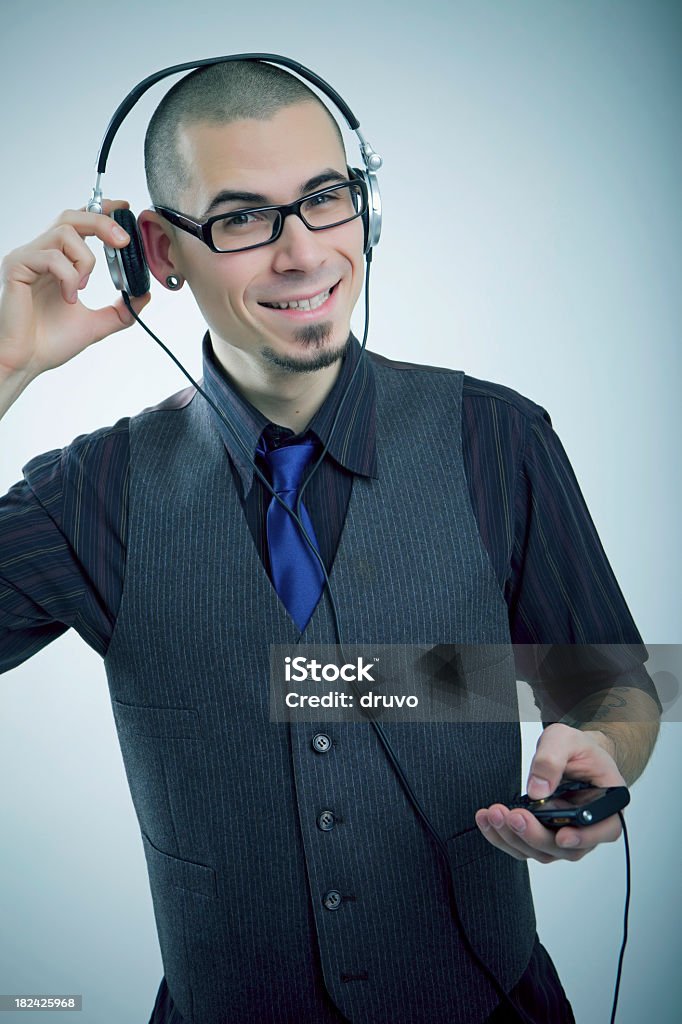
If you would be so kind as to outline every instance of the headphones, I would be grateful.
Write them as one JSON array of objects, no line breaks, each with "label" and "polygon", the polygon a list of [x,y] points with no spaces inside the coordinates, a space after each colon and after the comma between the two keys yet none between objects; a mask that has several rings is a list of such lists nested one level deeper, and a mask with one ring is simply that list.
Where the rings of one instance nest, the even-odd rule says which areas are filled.
[{"label": "headphones", "polygon": [[[135,86],[117,108],[106,130],[97,158],[97,179],[86,207],[87,212],[103,213],[103,198],[101,180],[113,140],[124,119],[144,93],[156,83],[173,74],[219,64],[241,61],[279,65],[293,71],[319,89],[342,113],[349,127],[358,136],[364,165],[363,169],[347,167],[352,180],[362,180],[366,188],[368,202],[366,212],[362,215],[364,230],[364,255],[371,261],[371,251],[379,240],[381,229],[381,200],[376,172],[382,165],[382,159],[364,138],[359,129],[360,123],[341,96],[321,77],[295,60],[277,54],[259,53],[248,53],[223,56],[175,65],[154,73]],[[144,295],[150,288],[150,276],[135,215],[129,209],[117,209],[109,215],[130,235],[131,241],[125,248],[118,249],[105,245],[105,254],[114,287],[132,297]]]}]

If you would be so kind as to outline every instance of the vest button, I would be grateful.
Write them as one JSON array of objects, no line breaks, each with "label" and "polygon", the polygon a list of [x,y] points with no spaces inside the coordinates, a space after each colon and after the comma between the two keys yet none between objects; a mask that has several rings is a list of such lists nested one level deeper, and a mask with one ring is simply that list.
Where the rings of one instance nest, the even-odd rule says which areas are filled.
[{"label": "vest button", "polygon": [[312,746],[315,752],[320,753],[328,753],[332,745],[330,737],[326,734],[322,733],[317,733],[312,740]]},{"label": "vest button", "polygon": [[335,816],[331,810],[325,810],[317,817],[317,826],[323,831],[329,831],[335,827]]},{"label": "vest button", "polygon": [[336,910],[340,908],[342,899],[341,894],[335,890],[329,890],[323,898],[323,905],[329,910]]}]

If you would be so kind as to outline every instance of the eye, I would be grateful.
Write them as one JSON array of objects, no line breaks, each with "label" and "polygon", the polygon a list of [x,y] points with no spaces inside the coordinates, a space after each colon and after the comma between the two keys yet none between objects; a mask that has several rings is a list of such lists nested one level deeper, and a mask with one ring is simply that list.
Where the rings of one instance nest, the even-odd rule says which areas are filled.
[{"label": "eye", "polygon": [[307,201],[309,206],[320,206],[337,200],[338,196],[334,193],[326,193],[313,197]]},{"label": "eye", "polygon": [[225,217],[220,223],[228,229],[247,225],[255,223],[259,218],[254,214],[240,213],[233,214],[235,215]]}]

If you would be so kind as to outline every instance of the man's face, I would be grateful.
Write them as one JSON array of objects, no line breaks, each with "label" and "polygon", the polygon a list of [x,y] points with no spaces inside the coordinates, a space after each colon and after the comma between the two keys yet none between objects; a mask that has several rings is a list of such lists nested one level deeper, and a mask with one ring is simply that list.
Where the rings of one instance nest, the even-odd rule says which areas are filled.
[{"label": "man's face", "polygon": [[[323,231],[311,232],[297,216],[286,217],[280,237],[273,243],[244,252],[215,254],[198,239],[179,231],[170,249],[178,269],[188,282],[216,342],[223,342],[233,366],[241,359],[291,371],[307,371],[336,362],[345,347],[350,330],[350,317],[363,285],[363,218]],[[328,115],[317,103],[307,102],[285,107],[269,120],[248,119],[226,124],[199,123],[180,129],[179,149],[190,171],[190,185],[179,198],[178,209],[198,219],[241,208],[291,202],[311,192],[348,178],[344,154]],[[312,306],[331,289],[328,299],[314,309],[273,308],[270,304],[313,298]],[[219,200],[224,191],[259,194],[263,200]]]}]

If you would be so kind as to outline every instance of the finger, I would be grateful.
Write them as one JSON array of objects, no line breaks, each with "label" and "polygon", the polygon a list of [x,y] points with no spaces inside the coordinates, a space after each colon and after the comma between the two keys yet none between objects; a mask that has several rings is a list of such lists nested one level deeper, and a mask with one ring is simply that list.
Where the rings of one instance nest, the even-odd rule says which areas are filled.
[{"label": "finger", "polygon": [[529,812],[516,809],[512,812],[502,804],[494,804],[486,810],[490,828],[486,837],[501,849],[520,859],[532,858],[544,863],[548,863],[557,858],[558,852],[555,846],[552,833],[541,825]]},{"label": "finger", "polygon": [[550,863],[559,859],[575,861],[582,858],[592,848],[573,841],[557,844],[555,830],[548,828],[529,813],[524,816],[516,810],[507,819],[499,831],[506,842],[512,843],[529,857],[544,863]]},{"label": "finger", "polygon": [[[58,224],[30,243],[15,250],[7,255],[0,266],[0,280],[9,283],[33,284],[40,273],[49,273],[45,253],[52,251],[66,251],[76,265],[75,271],[79,276],[72,290],[74,294],[94,265],[94,257],[83,241],[84,236],[95,235],[107,244],[121,248],[130,242],[130,236],[107,216],[67,211],[63,216],[72,215],[73,224],[62,223]],[[61,259],[54,265],[63,266]]]},{"label": "finger", "polygon": [[38,248],[34,245],[26,246],[12,254],[12,258],[3,264],[2,277],[8,282],[32,285],[44,275],[48,274],[59,280],[64,299],[69,302],[75,302],[77,298],[77,289],[84,287],[91,272],[95,265],[95,257],[89,248],[72,227],[63,226],[43,235],[44,245]]},{"label": "finger", "polygon": [[555,791],[564,776],[591,782],[596,786],[624,785],[624,781],[611,756],[588,731],[582,731],[557,722],[544,729],[538,741],[535,754],[530,764],[527,792],[532,799],[542,799]]},{"label": "finger", "polygon": [[478,826],[484,836],[489,843],[496,848],[518,860],[528,860],[528,855],[520,850],[515,846],[505,841],[504,837],[500,833],[499,829],[493,826],[486,811],[479,811],[476,815],[475,819]]},{"label": "finger", "polygon": [[[476,814],[475,819],[478,826],[484,836],[493,846],[518,860],[527,860],[533,853],[529,850],[522,849],[520,843],[514,841],[509,842],[500,826],[492,823],[495,816],[492,808],[479,810]],[[552,859],[548,856],[536,851],[535,856],[537,860],[547,856],[547,860]],[[491,820],[491,811],[494,815]]]},{"label": "finger", "polygon": [[496,848],[512,856],[518,860],[523,860],[527,859],[517,851],[506,844],[490,820],[487,810],[482,809],[476,812],[475,819],[477,825],[487,841]]},{"label": "finger", "polygon": [[129,234],[105,213],[89,213],[84,210],[64,210],[54,223],[53,229],[68,225],[74,228],[81,237],[95,236],[105,243],[119,248],[128,244],[130,240]]},{"label": "finger", "polygon": [[620,820],[617,815],[613,815],[603,821],[596,824],[584,827],[564,827],[555,832],[555,840],[558,847],[562,849],[569,849],[589,851],[604,842],[614,842],[618,840],[623,832]]},{"label": "finger", "polygon": [[[92,335],[92,342],[101,340],[111,334],[129,327],[135,322],[121,297],[113,305],[90,311],[93,326]],[[151,298],[151,294],[149,292],[142,296],[131,298],[131,306],[137,314],[147,305]]]},{"label": "finger", "polygon": [[77,292],[82,276],[72,262],[60,249],[53,248],[34,251],[30,251],[21,262],[6,270],[4,277],[9,286],[18,284],[31,285],[41,277],[49,275],[59,283],[63,298],[70,303],[75,303],[77,299]]},{"label": "finger", "polygon": [[566,827],[557,831],[544,827],[530,812],[516,808],[511,811],[503,805],[493,805],[485,811],[478,812],[476,819],[479,825],[479,818],[488,820],[488,831],[483,830],[486,838],[499,848],[519,858],[532,858],[546,864],[558,859],[574,861],[580,860],[602,842],[613,842],[619,838],[622,830],[619,818],[615,815],[598,824],[586,827]]},{"label": "finger", "polygon": [[63,252],[72,262],[79,275],[79,282],[91,274],[96,262],[94,254],[75,229],[67,225],[62,225],[53,232],[55,238]]},{"label": "finger", "polygon": [[[108,215],[115,209],[129,209],[130,205],[127,200],[117,199],[118,200],[110,199],[102,199],[102,211],[104,215]],[[82,206],[84,207],[79,208],[79,212],[87,212],[87,205]]]},{"label": "finger", "polygon": [[570,735],[571,730],[560,723],[555,723],[546,727],[539,737],[535,754],[531,762],[527,787],[528,796],[532,799],[543,799],[555,791],[565,773],[567,764],[576,747],[575,738]]}]

